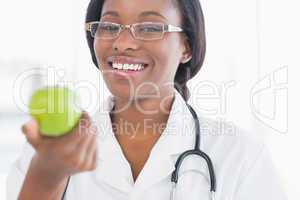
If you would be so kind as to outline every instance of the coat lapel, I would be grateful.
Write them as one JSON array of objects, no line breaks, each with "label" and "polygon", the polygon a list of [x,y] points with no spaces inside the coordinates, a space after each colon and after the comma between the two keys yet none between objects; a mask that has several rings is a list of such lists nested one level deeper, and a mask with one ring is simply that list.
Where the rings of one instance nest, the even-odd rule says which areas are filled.
[{"label": "coat lapel", "polygon": [[127,193],[132,189],[132,184],[129,179],[131,175],[130,167],[126,161],[123,156],[122,151],[113,133],[111,120],[109,114],[112,109],[114,104],[112,96],[108,96],[105,100],[102,105],[102,109],[98,112],[95,118],[95,125],[98,131],[98,149],[97,166],[96,170],[95,177],[99,184],[104,183],[116,190]]},{"label": "coat lapel", "polygon": [[181,153],[194,147],[195,134],[194,121],[191,114],[188,109],[184,100],[177,90],[174,88],[175,97],[167,123],[167,125],[163,133],[152,149],[149,157],[138,177],[135,183],[133,183],[131,169],[129,163],[125,158],[112,130],[112,126],[109,114],[114,104],[114,100],[112,96],[110,96],[104,101],[103,110],[97,114],[95,123],[99,133],[98,142],[98,165],[96,173],[96,177],[99,182],[104,182],[115,189],[126,193],[135,188],[140,192],[150,187],[154,184],[166,178],[170,178],[171,174],[175,168],[175,163],[177,158]]},{"label": "coat lapel", "polygon": [[148,159],[135,184],[135,185],[139,190],[144,190],[161,181],[167,178],[171,180],[171,174],[175,169],[175,165],[176,159],[180,153],[193,148],[195,135],[194,122],[192,117],[188,109],[184,100],[180,94],[174,88],[175,97],[167,123],[167,125],[163,133],[153,148]]}]

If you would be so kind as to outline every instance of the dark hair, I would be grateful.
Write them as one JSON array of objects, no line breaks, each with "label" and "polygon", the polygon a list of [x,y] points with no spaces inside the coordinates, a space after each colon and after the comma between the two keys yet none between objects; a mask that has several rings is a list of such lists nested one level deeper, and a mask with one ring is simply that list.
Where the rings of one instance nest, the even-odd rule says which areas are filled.
[{"label": "dark hair", "polygon": [[[187,87],[187,82],[196,75],[201,68],[204,61],[206,49],[206,45],[205,28],[204,18],[201,6],[199,0],[175,0],[181,11],[183,22],[182,27],[188,39],[188,42],[191,48],[192,58],[189,62],[185,63],[180,63],[177,70],[174,81],[175,87],[180,93],[186,101],[189,99],[190,95],[189,89]],[[100,19],[102,8],[105,0],[91,0],[88,6],[85,22],[95,21],[99,21]],[[92,58],[94,64],[98,67],[97,60],[95,56],[94,48],[93,46],[94,40],[90,33],[87,30],[86,35],[87,41],[89,46]]]}]

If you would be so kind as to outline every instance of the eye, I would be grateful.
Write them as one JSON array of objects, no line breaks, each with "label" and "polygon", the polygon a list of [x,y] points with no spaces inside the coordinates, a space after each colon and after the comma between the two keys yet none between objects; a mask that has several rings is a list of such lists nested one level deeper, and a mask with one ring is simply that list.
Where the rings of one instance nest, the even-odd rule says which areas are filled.
[{"label": "eye", "polygon": [[162,25],[158,24],[142,24],[137,27],[139,32],[162,32],[163,30]]},{"label": "eye", "polygon": [[99,29],[102,31],[105,31],[114,32],[119,30],[119,26],[115,24],[107,23],[101,23],[98,28]]}]

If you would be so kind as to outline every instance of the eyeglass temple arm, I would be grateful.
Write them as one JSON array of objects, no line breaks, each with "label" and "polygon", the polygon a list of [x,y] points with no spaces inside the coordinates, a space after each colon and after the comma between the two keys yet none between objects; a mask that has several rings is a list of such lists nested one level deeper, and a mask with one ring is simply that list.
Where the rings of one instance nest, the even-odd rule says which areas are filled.
[{"label": "eyeglass temple arm", "polygon": [[92,23],[90,21],[89,23],[85,23],[85,30],[87,31],[91,31],[91,25]]},{"label": "eyeglass temple arm", "polygon": [[91,31],[91,25],[99,22],[96,21],[93,21],[85,23],[85,30],[87,31]]},{"label": "eyeglass temple arm", "polygon": [[170,32],[181,32],[184,30],[182,28],[172,25],[167,25],[166,28],[167,31]]}]

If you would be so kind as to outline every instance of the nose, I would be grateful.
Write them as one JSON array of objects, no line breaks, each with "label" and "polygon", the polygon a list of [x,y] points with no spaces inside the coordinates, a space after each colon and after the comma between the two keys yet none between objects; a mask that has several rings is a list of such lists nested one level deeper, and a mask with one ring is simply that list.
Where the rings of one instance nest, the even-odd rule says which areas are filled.
[{"label": "nose", "polygon": [[121,31],[118,37],[117,37],[113,43],[113,50],[118,51],[126,51],[128,49],[134,50],[138,49],[139,45],[138,43],[139,43],[134,37],[132,34],[130,29],[128,28],[122,30]]}]

